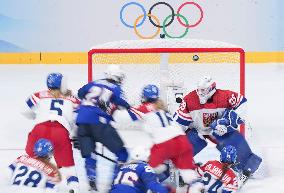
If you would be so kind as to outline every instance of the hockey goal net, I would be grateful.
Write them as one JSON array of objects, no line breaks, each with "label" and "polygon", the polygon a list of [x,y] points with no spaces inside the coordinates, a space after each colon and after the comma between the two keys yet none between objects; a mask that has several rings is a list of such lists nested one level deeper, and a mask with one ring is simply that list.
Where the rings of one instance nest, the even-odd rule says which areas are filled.
[{"label": "hockey goal net", "polygon": [[[242,48],[226,43],[222,42],[203,40],[195,40],[181,39],[177,40],[171,39],[158,39],[154,40],[132,40],[106,43],[95,47],[90,50],[88,54],[88,81],[102,78],[105,68],[110,64],[120,64],[126,74],[126,78],[123,85],[123,89],[128,100],[132,105],[136,105],[140,102],[141,88],[147,84],[157,84],[161,89],[162,98],[167,101],[168,105],[174,108],[178,107],[175,98],[175,94],[182,91],[186,93],[192,90],[196,89],[196,83],[203,75],[211,75],[216,81],[218,88],[233,90],[245,95],[245,53]],[[243,128],[240,132],[244,133]]]}]

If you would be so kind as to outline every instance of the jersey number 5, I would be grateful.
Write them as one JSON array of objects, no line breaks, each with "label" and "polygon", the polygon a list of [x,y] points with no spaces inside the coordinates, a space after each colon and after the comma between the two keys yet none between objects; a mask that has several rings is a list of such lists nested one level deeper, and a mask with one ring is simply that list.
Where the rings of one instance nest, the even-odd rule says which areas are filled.
[{"label": "jersey number 5", "polygon": [[58,115],[62,116],[62,109],[59,107],[62,106],[64,103],[64,101],[59,99],[55,99],[51,101],[50,111],[51,110],[57,111]]}]

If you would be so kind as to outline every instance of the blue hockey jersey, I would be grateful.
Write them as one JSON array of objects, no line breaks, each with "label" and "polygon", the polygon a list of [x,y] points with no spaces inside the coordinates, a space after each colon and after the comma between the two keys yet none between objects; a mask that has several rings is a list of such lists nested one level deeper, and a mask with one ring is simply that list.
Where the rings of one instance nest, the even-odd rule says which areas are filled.
[{"label": "blue hockey jersey", "polygon": [[87,84],[78,90],[78,96],[81,100],[81,104],[79,108],[76,123],[79,124],[92,124],[101,123],[108,124],[112,119],[112,113],[116,107],[130,108],[130,106],[125,99],[121,88],[119,84],[112,83],[104,79],[100,80],[94,81]]},{"label": "blue hockey jersey", "polygon": [[116,175],[110,193],[121,193],[125,192],[130,193],[146,193],[148,189],[149,190],[150,190],[157,193],[167,193],[170,191],[169,190],[158,182],[158,178],[157,176],[152,169],[147,163],[143,162],[137,162],[135,163],[127,164],[121,167],[117,174]]}]

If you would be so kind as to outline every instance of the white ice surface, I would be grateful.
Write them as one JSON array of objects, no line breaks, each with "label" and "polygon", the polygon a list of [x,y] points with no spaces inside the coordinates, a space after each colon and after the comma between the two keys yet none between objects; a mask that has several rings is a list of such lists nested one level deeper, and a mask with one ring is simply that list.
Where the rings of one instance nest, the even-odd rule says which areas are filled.
[{"label": "white ice surface", "polygon": [[[250,123],[253,129],[252,137],[250,141],[256,152],[262,155],[265,163],[265,178],[261,179],[252,179],[245,185],[241,191],[243,193],[251,193],[284,192],[284,186],[282,186],[284,179],[284,142],[283,138],[284,134],[284,122],[283,124],[284,115],[283,111],[284,107],[284,64],[261,64],[259,65],[247,65],[246,70],[246,94],[249,104],[249,109]],[[27,120],[20,114],[21,108],[28,96],[33,92],[45,89],[45,77],[50,72],[61,72],[68,76],[70,88],[75,91],[87,81],[87,65],[0,65],[0,87],[1,95],[0,106],[1,124],[0,128],[1,132],[0,139],[0,193],[13,192],[13,193],[20,192],[24,193],[41,192],[37,190],[12,188],[7,186],[5,180],[7,177],[4,171],[7,167],[15,158],[23,153],[28,133],[31,129],[33,125],[32,121]],[[113,167],[111,163],[103,159],[99,159],[99,187],[104,188],[108,182],[108,178]],[[135,143],[140,143],[145,144],[145,138],[132,132],[124,132],[123,136],[132,140],[127,144],[130,146]],[[77,169],[81,180],[81,187],[84,193],[87,189],[84,179],[84,172],[80,161]],[[217,154],[212,151],[206,151],[196,158],[201,160],[205,157],[215,158]]]}]

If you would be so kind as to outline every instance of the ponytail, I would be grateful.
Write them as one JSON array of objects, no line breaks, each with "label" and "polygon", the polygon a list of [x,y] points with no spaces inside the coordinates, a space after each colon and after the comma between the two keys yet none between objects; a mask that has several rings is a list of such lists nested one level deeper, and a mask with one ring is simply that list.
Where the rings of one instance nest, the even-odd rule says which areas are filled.
[{"label": "ponytail", "polygon": [[162,110],[167,111],[167,107],[166,106],[162,100],[158,99],[155,103],[157,110]]},{"label": "ponytail", "polygon": [[224,176],[229,169],[231,168],[232,164],[224,163],[222,163],[222,175],[217,179],[221,181]]}]

